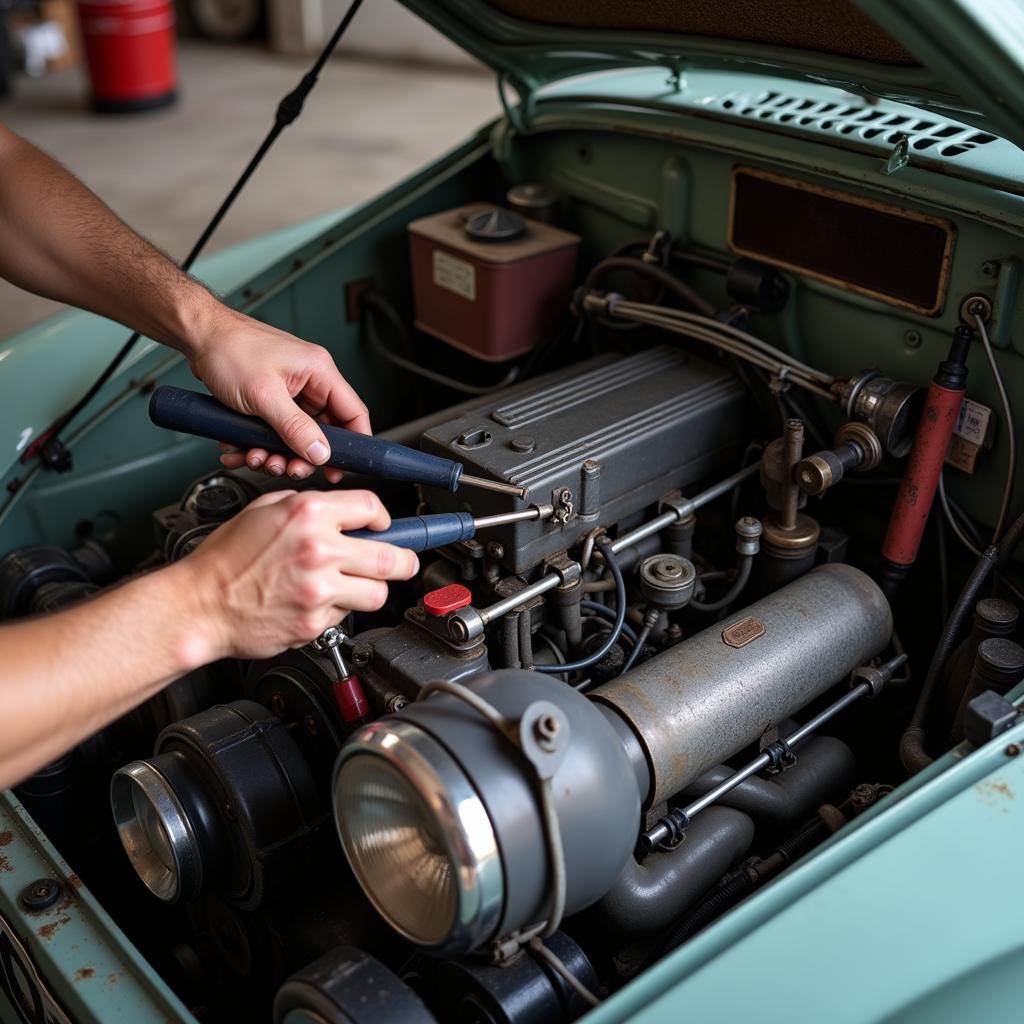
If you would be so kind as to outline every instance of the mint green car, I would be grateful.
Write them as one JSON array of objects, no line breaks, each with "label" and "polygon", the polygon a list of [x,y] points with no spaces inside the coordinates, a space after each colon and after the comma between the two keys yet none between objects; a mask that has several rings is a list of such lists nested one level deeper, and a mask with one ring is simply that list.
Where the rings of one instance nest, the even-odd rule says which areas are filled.
[{"label": "mint green car", "polygon": [[[520,0],[402,0],[495,73],[504,115],[377,200],[203,258],[195,272],[234,307],[329,349],[388,437],[525,491],[523,498],[373,480],[395,516],[470,512],[479,518],[537,506],[536,517],[424,552],[420,578],[394,587],[383,611],[343,622],[338,661],[326,646],[196,672],[0,799],[0,1022],[496,1022],[737,1022],[779,1017],[793,1024],[1019,1020],[1024,969],[1024,920],[1013,892],[1024,832],[1024,649],[1018,643],[1020,492],[1014,416],[1024,417],[1024,6],[1005,0],[842,0],[659,4]],[[74,466],[58,474],[33,455],[32,441],[83,393],[124,341],[124,327],[72,311],[0,342],[0,619],[46,612],[186,554],[270,481],[220,469],[210,439],[154,426],[146,412],[155,387],[196,388],[183,357],[145,339],[63,435]],[[350,671],[367,704],[357,715],[338,690]]]}]

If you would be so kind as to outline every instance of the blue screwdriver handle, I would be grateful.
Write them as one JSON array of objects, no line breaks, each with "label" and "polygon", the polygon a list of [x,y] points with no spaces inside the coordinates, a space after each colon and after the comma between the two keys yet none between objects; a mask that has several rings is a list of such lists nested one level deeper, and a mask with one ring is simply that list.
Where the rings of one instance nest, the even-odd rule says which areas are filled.
[{"label": "blue screwdriver handle", "polygon": [[415,552],[419,552],[470,539],[475,535],[476,529],[473,517],[468,512],[446,513],[395,519],[387,529],[379,531],[364,529],[345,532],[348,537],[386,542]]},{"label": "blue screwdriver handle", "polygon": [[[153,423],[161,427],[232,444],[244,449],[261,448],[270,452],[294,457],[292,450],[264,420],[230,409],[211,396],[171,386],[162,386],[155,389],[150,400],[149,414]],[[460,463],[418,451],[396,443],[336,427],[320,424],[332,451],[327,466],[361,473],[378,478],[427,485],[456,492],[462,470]]]}]

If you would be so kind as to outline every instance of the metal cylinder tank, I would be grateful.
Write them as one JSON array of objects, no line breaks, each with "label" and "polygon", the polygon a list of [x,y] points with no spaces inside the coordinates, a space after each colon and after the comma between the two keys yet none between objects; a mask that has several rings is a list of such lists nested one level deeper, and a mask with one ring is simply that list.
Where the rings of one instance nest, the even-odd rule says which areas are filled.
[{"label": "metal cylinder tank", "polygon": [[829,564],[818,568],[745,609],[730,616],[591,693],[593,699],[610,708],[624,720],[643,748],[651,775],[647,806],[666,800],[710,768],[749,745],[882,650],[892,634],[892,614],[882,591],[864,572],[845,564]]}]

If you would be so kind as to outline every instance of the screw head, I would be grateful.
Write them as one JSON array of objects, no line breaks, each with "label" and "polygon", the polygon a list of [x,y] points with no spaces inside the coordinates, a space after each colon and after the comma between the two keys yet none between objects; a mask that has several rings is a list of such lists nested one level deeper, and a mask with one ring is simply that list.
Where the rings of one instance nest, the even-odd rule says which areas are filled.
[{"label": "screw head", "polygon": [[904,343],[909,348],[917,348],[921,346],[922,342],[922,337],[919,331],[911,329],[913,330],[907,330],[904,335]]},{"label": "screw head", "polygon": [[982,274],[988,277],[997,277],[999,273],[999,263],[995,261],[985,261],[981,267]]},{"label": "screw head", "polygon": [[677,562],[670,562],[666,561],[657,563],[654,568],[654,575],[658,578],[671,581],[678,579],[684,575],[684,570],[682,565]]},{"label": "screw head", "polygon": [[311,715],[304,716],[304,727],[307,733],[312,736],[316,736],[318,733],[318,727],[315,718]]},{"label": "screw head", "polygon": [[1013,743],[1007,746],[1005,750],[1006,755],[1012,757],[1020,756],[1021,751],[1021,747],[1019,744]]},{"label": "screw head", "polygon": [[504,546],[500,542],[491,540],[487,543],[485,549],[488,556],[492,559],[497,561],[503,558],[505,554]]},{"label": "screw head", "polygon": [[275,692],[271,695],[270,704],[270,709],[275,716],[282,717],[285,710],[285,700],[283,694],[279,692]]}]

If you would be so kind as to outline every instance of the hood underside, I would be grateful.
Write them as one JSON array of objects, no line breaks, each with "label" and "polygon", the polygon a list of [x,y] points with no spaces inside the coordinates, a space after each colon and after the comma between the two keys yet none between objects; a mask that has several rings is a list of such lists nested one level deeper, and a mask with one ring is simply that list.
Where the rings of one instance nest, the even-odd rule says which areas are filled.
[{"label": "hood underside", "polygon": [[1024,6],[1009,0],[589,0],[401,0],[404,4],[500,75],[526,102],[544,85],[578,75],[631,66],[664,66],[679,83],[691,69],[733,70],[828,84],[862,95],[882,97],[954,117],[1019,144],[1024,143]]}]

